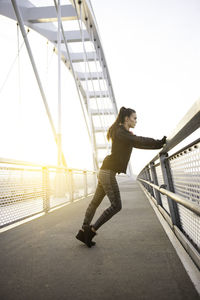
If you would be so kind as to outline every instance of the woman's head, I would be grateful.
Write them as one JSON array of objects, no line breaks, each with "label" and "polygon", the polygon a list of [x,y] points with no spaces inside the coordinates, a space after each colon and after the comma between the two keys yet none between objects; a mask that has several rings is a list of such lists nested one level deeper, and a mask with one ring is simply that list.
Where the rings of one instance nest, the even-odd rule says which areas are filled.
[{"label": "woman's head", "polygon": [[115,121],[109,129],[107,133],[107,137],[108,141],[109,139],[114,137],[115,131],[118,125],[127,125],[128,128],[134,128],[136,124],[137,120],[136,111],[130,108],[125,108],[124,106],[122,107],[121,107],[117,117]]},{"label": "woman's head", "polygon": [[120,124],[126,125],[127,123],[128,127],[134,128],[137,122],[137,120],[136,111],[130,108],[121,107],[120,111],[119,112],[118,116],[121,121],[120,120]]}]

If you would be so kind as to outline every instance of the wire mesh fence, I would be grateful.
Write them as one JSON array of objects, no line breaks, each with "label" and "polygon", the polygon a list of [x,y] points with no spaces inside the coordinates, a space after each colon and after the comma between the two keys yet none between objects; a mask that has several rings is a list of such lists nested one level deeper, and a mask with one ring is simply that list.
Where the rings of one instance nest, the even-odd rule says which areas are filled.
[{"label": "wire mesh fence", "polygon": [[[160,164],[155,168],[156,171],[158,183],[159,186],[164,185],[164,180],[162,174],[162,172]],[[168,202],[166,195],[164,195],[160,193],[160,196],[162,204],[163,207],[168,214],[170,214]]]},{"label": "wire mesh fence", "polygon": [[[171,171],[173,183],[175,193],[182,196],[188,200],[199,205],[200,205],[200,141],[191,146],[170,157],[169,159]],[[177,203],[179,215],[182,230],[185,234],[193,243],[196,246],[200,249],[200,217],[193,212],[186,208]]]},{"label": "wire mesh fence", "polygon": [[93,193],[96,187],[96,172],[83,170],[60,168],[52,166],[15,165],[17,164],[10,162],[8,163],[1,161],[0,164],[0,227],[3,227],[7,225],[42,212],[47,212],[53,208],[73,201],[82,197],[85,197]]},{"label": "wire mesh fence", "polygon": [[[161,159],[154,167],[157,180],[157,186],[173,192],[174,194],[183,198],[189,203],[193,203],[200,208],[200,140],[198,139],[169,157],[166,153],[164,160]],[[152,168],[152,164],[149,163],[139,174],[138,178],[146,191],[154,197],[158,205],[160,205],[170,217],[173,225],[176,225],[196,250],[200,253],[200,213],[192,211],[188,208],[179,203],[174,200],[173,201],[174,206],[170,205],[170,201],[172,201],[169,197],[158,191],[161,199],[161,203],[159,203],[155,193],[152,195],[149,191],[148,183],[147,182],[155,184],[155,177],[153,181],[152,171],[150,173],[150,177],[146,176],[148,170]],[[141,180],[147,181],[145,183]]]}]

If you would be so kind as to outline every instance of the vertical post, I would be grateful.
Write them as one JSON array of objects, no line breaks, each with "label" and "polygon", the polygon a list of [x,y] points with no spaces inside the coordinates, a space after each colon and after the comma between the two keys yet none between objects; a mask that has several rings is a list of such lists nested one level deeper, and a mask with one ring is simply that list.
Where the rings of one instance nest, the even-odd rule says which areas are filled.
[{"label": "vertical post", "polygon": [[56,197],[64,197],[64,179],[63,181],[64,175],[64,169],[58,166],[56,169],[55,181],[56,191]]},{"label": "vertical post", "polygon": [[[71,69],[75,82],[76,87],[78,95],[82,110],[86,126],[88,134],[90,140],[91,142],[91,138],[90,131],[88,125],[87,119],[86,118],[86,114],[83,105],[82,100],[80,94],[80,92],[76,77],[74,69],[70,55],[69,48],[67,42],[67,41],[62,24],[62,21],[60,22],[62,34],[64,43],[65,45],[66,51],[68,56]],[[63,163],[66,167],[67,166],[66,163],[63,153],[62,152],[63,159]],[[56,0],[54,0],[54,4],[57,11],[58,9]]]},{"label": "vertical post", "polygon": [[88,193],[87,182],[87,171],[83,171],[84,181],[84,197],[87,197]]},{"label": "vertical post", "polygon": [[[145,167],[144,174],[146,182],[147,181],[148,181],[147,171],[147,167]],[[149,185],[145,183],[145,188],[146,188],[148,192],[150,192]]]},{"label": "vertical post", "polygon": [[[150,166],[148,166],[147,169],[146,173],[147,175],[147,179],[150,183],[152,180],[151,179],[150,170]],[[150,194],[154,197],[154,194],[153,189],[149,184],[149,190]]]},{"label": "vertical post", "polygon": [[93,188],[94,188],[94,192],[98,183],[98,175],[99,171],[95,171],[93,172],[94,180],[94,184],[95,184]]},{"label": "vertical post", "polygon": [[[172,180],[170,168],[168,158],[167,160],[168,154],[169,153],[162,153],[164,154],[160,154],[160,161],[163,179],[165,186],[166,184],[166,189],[168,189],[170,191],[174,192],[173,182]],[[180,230],[181,229],[181,225],[179,215],[177,204],[177,203],[167,196],[168,203],[169,207],[172,224],[177,226]]]},{"label": "vertical post", "polygon": [[48,212],[50,208],[50,204],[49,189],[49,174],[48,169],[47,167],[43,167],[42,170],[42,182],[43,198],[43,209],[46,214]]},{"label": "vertical post", "polygon": [[73,202],[74,198],[73,189],[74,189],[73,184],[73,176],[72,169],[69,169],[69,184],[70,198],[70,202]]},{"label": "vertical post", "polygon": [[[144,169],[143,169],[138,176],[138,178],[145,179],[144,176]],[[142,182],[141,183],[144,187],[144,182]]]},{"label": "vertical post", "polygon": [[[154,162],[150,162],[150,166],[151,174],[153,181],[155,185],[158,185],[158,181],[156,171]],[[162,202],[161,199],[160,194],[157,189],[154,189],[155,197],[158,205],[162,206]]]},{"label": "vertical post", "polygon": [[47,101],[42,85],[33,56],[32,52],[27,36],[24,26],[23,20],[19,9],[16,0],[11,0],[18,22],[26,47],[30,60],[38,85],[45,107],[50,123],[56,142],[57,144],[57,138],[56,131],[54,125],[47,102]]},{"label": "vertical post", "polygon": [[57,36],[57,40],[58,58],[58,132],[57,136],[58,140],[58,166],[61,166],[62,164],[61,138],[61,11],[60,0],[58,0],[57,13],[58,29]]},{"label": "vertical post", "polygon": [[[81,32],[81,37],[83,49],[84,64],[85,74],[86,92],[87,109],[89,118],[90,127],[92,132],[91,136],[91,140],[93,153],[93,165],[96,170],[100,169],[99,168],[98,160],[97,159],[96,140],[94,132],[94,126],[92,118],[91,110],[91,106],[89,94],[88,80],[87,75],[87,66],[86,62],[87,60],[84,43],[85,41],[82,26],[82,1],[80,0],[78,1],[80,12],[80,24],[78,19],[79,27]],[[89,66],[88,64],[89,74],[90,72]],[[76,4],[75,7],[76,9]],[[77,17],[78,18],[78,14]],[[75,2],[74,3],[75,5]]]}]

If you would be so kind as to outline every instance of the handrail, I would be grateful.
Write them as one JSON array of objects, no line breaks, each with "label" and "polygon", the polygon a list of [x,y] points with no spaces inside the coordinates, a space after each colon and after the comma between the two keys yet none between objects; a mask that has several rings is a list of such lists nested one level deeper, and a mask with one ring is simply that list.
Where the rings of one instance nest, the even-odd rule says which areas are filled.
[{"label": "handrail", "polygon": [[173,148],[200,127],[200,97],[192,106],[190,109],[178,124],[174,131],[171,134],[168,141],[161,151],[161,153],[165,153],[172,149]]},{"label": "handrail", "polygon": [[170,197],[170,198],[184,206],[198,215],[200,215],[200,206],[196,204],[190,202],[184,198],[176,194],[154,184],[147,181],[143,179],[139,178],[139,180],[144,182],[151,186],[163,194]]},{"label": "handrail", "polygon": [[200,253],[199,237],[193,234],[193,230],[199,232],[199,226],[200,206],[200,189],[199,174],[200,152],[200,139],[198,138],[188,145],[169,155],[169,151],[183,141],[200,127],[200,97],[192,106],[179,123],[173,132],[169,136],[163,148],[158,152],[156,156],[147,163],[137,176],[137,179],[140,183],[142,188],[148,194],[146,194],[149,199],[155,199],[155,203],[164,217],[175,231],[176,232],[175,228],[178,228],[182,235],[182,239],[187,239],[188,245],[192,245]]},{"label": "handrail", "polygon": [[185,150],[186,152],[188,148],[189,152],[194,145],[195,148],[198,146],[194,144],[198,144],[200,142],[200,138],[199,138],[195,140],[189,144],[185,146],[179,150],[172,154],[168,157],[169,161],[172,157],[176,157],[175,156],[184,152],[185,154]]},{"label": "handrail", "polygon": [[43,168],[43,167],[59,169],[71,170],[78,171],[84,171],[97,173],[96,172],[95,170],[79,169],[74,168],[70,168],[63,166],[52,165],[44,164],[32,163],[32,162],[16,160],[7,158],[1,158],[0,156],[0,165],[1,163],[6,164],[11,164],[27,166],[39,167]]},{"label": "handrail", "polygon": [[192,106],[190,109],[178,124],[176,128],[170,135],[166,140],[166,144],[157,154],[151,161],[152,162],[157,161],[155,160],[159,159],[160,155],[166,153],[173,148],[200,127],[200,97]]},{"label": "handrail", "polygon": [[0,220],[0,229],[14,223],[42,213],[47,213],[53,209],[61,207],[65,205],[86,197],[94,193],[96,185],[96,176],[97,172],[92,170],[69,168],[64,166],[48,165],[4,158],[0,158],[0,172],[1,198],[0,205],[3,209]]}]

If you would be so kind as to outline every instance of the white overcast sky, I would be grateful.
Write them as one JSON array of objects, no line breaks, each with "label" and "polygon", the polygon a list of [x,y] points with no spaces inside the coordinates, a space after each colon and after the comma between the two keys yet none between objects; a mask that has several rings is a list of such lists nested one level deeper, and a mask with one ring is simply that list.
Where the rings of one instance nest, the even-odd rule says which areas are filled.
[{"label": "white overcast sky", "polygon": [[[91,0],[93,7],[103,44],[103,46],[112,81],[118,108],[122,106],[130,107],[136,110],[138,118],[138,123],[135,129],[133,130],[135,134],[157,138],[170,134],[195,101],[200,97],[200,0],[125,0],[121,1],[117,0]],[[148,150],[139,150],[133,149],[131,160],[134,172],[137,173],[141,168],[155,154],[157,150],[152,151]],[[193,138],[197,137],[200,132],[196,133]]]}]

